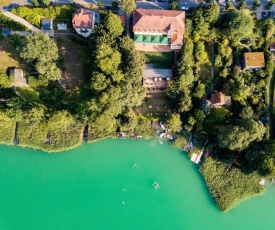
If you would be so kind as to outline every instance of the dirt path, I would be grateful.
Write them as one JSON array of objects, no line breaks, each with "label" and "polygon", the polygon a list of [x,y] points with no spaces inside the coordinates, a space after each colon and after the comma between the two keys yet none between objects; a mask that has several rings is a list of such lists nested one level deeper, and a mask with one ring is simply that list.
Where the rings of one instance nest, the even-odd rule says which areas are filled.
[{"label": "dirt path", "polygon": [[62,78],[61,80],[62,84],[67,88],[65,89],[74,90],[78,90],[83,80],[83,73],[81,57],[81,51],[83,47],[80,46],[69,39],[67,35],[58,35],[54,37],[59,48],[59,52],[60,56],[64,61],[61,67],[62,71]]}]

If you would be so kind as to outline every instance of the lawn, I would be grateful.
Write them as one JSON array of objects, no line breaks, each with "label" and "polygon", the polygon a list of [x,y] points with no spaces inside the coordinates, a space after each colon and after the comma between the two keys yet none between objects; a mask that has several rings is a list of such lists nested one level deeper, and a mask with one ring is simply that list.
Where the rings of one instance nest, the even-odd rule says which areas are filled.
[{"label": "lawn", "polygon": [[6,72],[7,68],[9,67],[13,67],[13,66],[22,68],[24,71],[25,67],[25,66],[20,63],[20,60],[18,52],[15,49],[8,38],[4,37],[4,39],[0,41],[0,55],[1,59],[0,64],[0,69]]},{"label": "lawn", "polygon": [[78,91],[82,83],[84,78],[83,73],[83,63],[86,56],[85,49],[85,47],[79,44],[72,40],[70,36],[64,35],[56,35],[55,37],[57,46],[58,46],[60,58],[61,61],[59,66],[62,70],[62,77],[61,81],[65,84],[66,88],[74,91]]},{"label": "lawn", "polygon": [[25,99],[29,101],[37,101],[41,100],[39,98],[39,91],[38,93],[35,89],[31,88],[20,88],[16,89],[18,90],[21,96]]},{"label": "lawn", "polygon": [[156,93],[152,94],[148,94],[143,103],[141,106],[135,108],[135,111],[150,119],[156,120],[157,119],[165,119],[172,111],[172,107],[170,102],[165,93]]},{"label": "lawn", "polygon": [[171,69],[174,61],[174,57],[175,53],[173,52],[144,52],[140,51],[145,54],[146,60],[146,64],[153,64],[155,68],[164,69]]}]

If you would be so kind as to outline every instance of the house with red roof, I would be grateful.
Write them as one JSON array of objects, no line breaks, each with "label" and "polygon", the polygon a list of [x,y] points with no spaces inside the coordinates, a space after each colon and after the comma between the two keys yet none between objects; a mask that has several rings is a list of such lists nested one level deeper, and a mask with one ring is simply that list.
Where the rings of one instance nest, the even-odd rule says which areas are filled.
[{"label": "house with red roof", "polygon": [[136,9],[133,16],[133,24],[134,42],[136,43],[158,45],[164,45],[169,46],[173,50],[180,49],[183,44],[183,37],[185,30],[185,11],[165,10],[139,9]]},{"label": "house with red roof", "polygon": [[72,17],[72,23],[73,27],[78,34],[86,38],[91,34],[93,29],[94,29],[95,20],[95,16],[93,12],[93,11],[81,8],[81,9],[74,13]]},{"label": "house with red roof", "polygon": [[230,96],[226,96],[221,92],[216,92],[218,93],[213,93],[211,96],[211,103],[213,107],[221,106],[224,105],[230,105],[231,103],[231,98]]}]

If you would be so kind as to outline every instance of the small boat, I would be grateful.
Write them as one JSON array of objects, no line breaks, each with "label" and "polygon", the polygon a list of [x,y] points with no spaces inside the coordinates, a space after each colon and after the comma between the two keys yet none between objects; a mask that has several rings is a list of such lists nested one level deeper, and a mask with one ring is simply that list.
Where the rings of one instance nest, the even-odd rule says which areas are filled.
[{"label": "small boat", "polygon": [[165,133],[161,133],[159,136],[160,138],[164,138],[165,137]]},{"label": "small boat", "polygon": [[157,190],[159,187],[159,185],[155,182],[153,182],[152,184]]},{"label": "small boat", "polygon": [[167,138],[172,139],[174,138],[170,135],[167,135]]},{"label": "small boat", "polygon": [[160,125],[163,130],[166,130],[166,127],[162,124]]},{"label": "small boat", "polygon": [[160,144],[164,144],[159,140],[158,140]]}]

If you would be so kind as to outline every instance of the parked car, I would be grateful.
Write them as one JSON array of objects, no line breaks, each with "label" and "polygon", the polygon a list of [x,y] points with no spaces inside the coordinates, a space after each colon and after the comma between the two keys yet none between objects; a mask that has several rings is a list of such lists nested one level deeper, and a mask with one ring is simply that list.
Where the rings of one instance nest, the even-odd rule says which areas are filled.
[{"label": "parked car", "polygon": [[188,11],[189,9],[190,8],[184,6],[180,8],[181,10]]},{"label": "parked car", "polygon": [[270,10],[267,14],[267,18],[272,18],[273,16],[272,17],[272,12]]},{"label": "parked car", "polygon": [[262,12],[262,19],[266,19],[267,17],[267,13],[266,12]]}]

